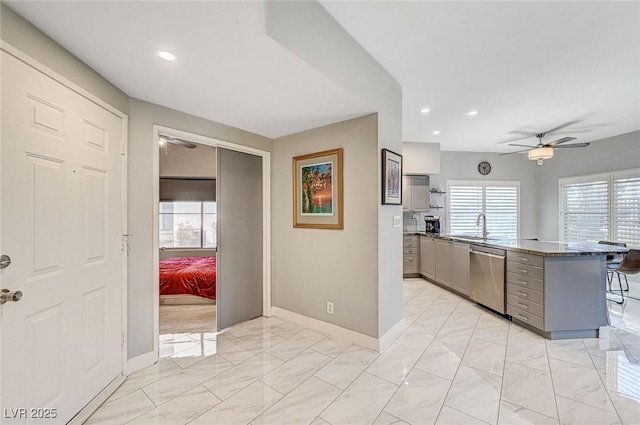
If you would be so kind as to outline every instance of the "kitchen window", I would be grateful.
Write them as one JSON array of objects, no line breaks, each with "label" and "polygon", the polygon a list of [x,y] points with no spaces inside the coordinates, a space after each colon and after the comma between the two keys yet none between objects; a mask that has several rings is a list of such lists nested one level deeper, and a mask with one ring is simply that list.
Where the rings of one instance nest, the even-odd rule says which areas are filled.
[{"label": "kitchen window", "polygon": [[490,238],[500,238],[517,239],[519,235],[519,181],[481,181],[447,180],[447,208],[446,213],[447,233],[455,235],[467,235],[482,236],[482,225],[475,225],[479,214],[484,213],[487,221],[487,229]]},{"label": "kitchen window", "polygon": [[597,242],[603,240],[624,242],[632,246],[640,246],[640,169],[601,174],[564,178],[559,180],[560,188],[560,236],[563,241],[574,242]]}]

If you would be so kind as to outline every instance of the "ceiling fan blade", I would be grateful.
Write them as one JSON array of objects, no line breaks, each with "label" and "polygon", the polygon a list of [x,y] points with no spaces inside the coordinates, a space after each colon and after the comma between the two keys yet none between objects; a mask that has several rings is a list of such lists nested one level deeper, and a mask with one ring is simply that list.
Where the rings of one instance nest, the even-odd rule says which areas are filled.
[{"label": "ceiling fan blade", "polygon": [[591,144],[588,142],[584,142],[586,143],[578,143],[567,145],[563,145],[553,146],[554,149],[565,148],[581,148],[589,146]]},{"label": "ceiling fan blade", "polygon": [[577,140],[577,138],[573,137],[566,137],[553,141],[549,142],[544,145],[546,147],[554,147],[563,143],[569,142],[570,141]]},{"label": "ceiling fan blade", "polygon": [[548,134],[561,129],[571,126],[580,122],[582,122],[579,120],[576,120],[572,121],[566,122],[544,132],[544,133]]},{"label": "ceiling fan blade", "polygon": [[502,153],[498,155],[501,156],[502,156],[514,154],[526,152],[530,151],[532,149],[524,149],[526,150],[521,150],[512,152]]},{"label": "ceiling fan blade", "polygon": [[196,144],[190,142],[175,138],[167,138],[166,140],[170,143],[184,147],[191,149],[192,149],[196,148]]},{"label": "ceiling fan blade", "polygon": [[531,134],[528,134],[528,135],[520,137],[513,138],[506,140],[498,142],[498,144],[505,144],[514,142],[531,138],[531,137],[535,137]]},{"label": "ceiling fan blade", "polygon": [[509,144],[509,146],[526,147],[531,149],[535,149],[537,147],[535,146],[526,145],[518,144]]}]

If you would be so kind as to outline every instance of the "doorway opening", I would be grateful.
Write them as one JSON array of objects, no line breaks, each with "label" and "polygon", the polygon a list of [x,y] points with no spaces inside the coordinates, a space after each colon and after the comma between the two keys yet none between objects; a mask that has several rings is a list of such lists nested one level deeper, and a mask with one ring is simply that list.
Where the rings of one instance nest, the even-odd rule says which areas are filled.
[{"label": "doorway opening", "polygon": [[[157,155],[154,159],[155,171],[154,256],[156,282],[154,305],[154,348],[159,357],[169,357],[183,368],[217,351],[216,334],[237,323],[261,315],[270,316],[269,166],[270,152],[263,151],[159,126],[154,126]],[[251,261],[239,262],[238,258],[248,258],[253,253]],[[247,222],[253,222],[253,227],[245,228]],[[243,300],[237,293],[247,294]],[[222,240],[223,256],[219,251]]]}]

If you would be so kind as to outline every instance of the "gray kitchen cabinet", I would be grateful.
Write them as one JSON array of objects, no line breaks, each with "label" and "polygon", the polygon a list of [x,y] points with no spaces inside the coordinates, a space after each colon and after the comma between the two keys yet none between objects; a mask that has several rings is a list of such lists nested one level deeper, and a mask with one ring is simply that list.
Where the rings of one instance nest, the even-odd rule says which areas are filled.
[{"label": "gray kitchen cabinet", "polygon": [[466,295],[469,295],[469,259],[470,245],[466,243],[453,242],[452,265],[452,288],[457,291]]},{"label": "gray kitchen cabinet", "polygon": [[403,235],[403,277],[415,277],[419,276],[419,265],[420,261],[419,254],[419,235]]},{"label": "gray kitchen cabinet", "polygon": [[425,212],[429,211],[429,176],[403,176],[403,210],[421,212]]},{"label": "gray kitchen cabinet", "polygon": [[453,247],[453,243],[447,240],[437,239],[435,242],[435,280],[443,285],[451,287],[452,285],[452,267]]},{"label": "gray kitchen cabinet", "polygon": [[436,259],[435,250],[435,239],[427,236],[420,236],[420,274],[432,280],[435,280]]}]

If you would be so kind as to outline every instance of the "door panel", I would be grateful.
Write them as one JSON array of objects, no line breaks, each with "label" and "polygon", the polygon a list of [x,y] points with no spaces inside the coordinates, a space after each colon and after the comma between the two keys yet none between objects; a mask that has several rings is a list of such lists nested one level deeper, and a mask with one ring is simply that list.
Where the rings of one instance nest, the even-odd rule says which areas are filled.
[{"label": "door panel", "polygon": [[262,249],[263,217],[262,157],[220,148],[217,157],[217,239],[218,243],[217,262],[217,327],[221,330],[239,323],[263,315],[263,254]]},{"label": "door panel", "polygon": [[[12,264],[0,272],[1,288],[23,291],[23,299],[0,306],[2,409],[33,408],[56,408],[58,417],[51,423],[65,423],[122,372],[121,322],[122,268],[121,240],[122,226],[122,158],[120,148],[124,135],[122,119],[6,53],[2,51],[2,142],[0,153],[1,185],[1,249],[12,258]],[[31,423],[25,418],[3,417],[3,423]]]}]

